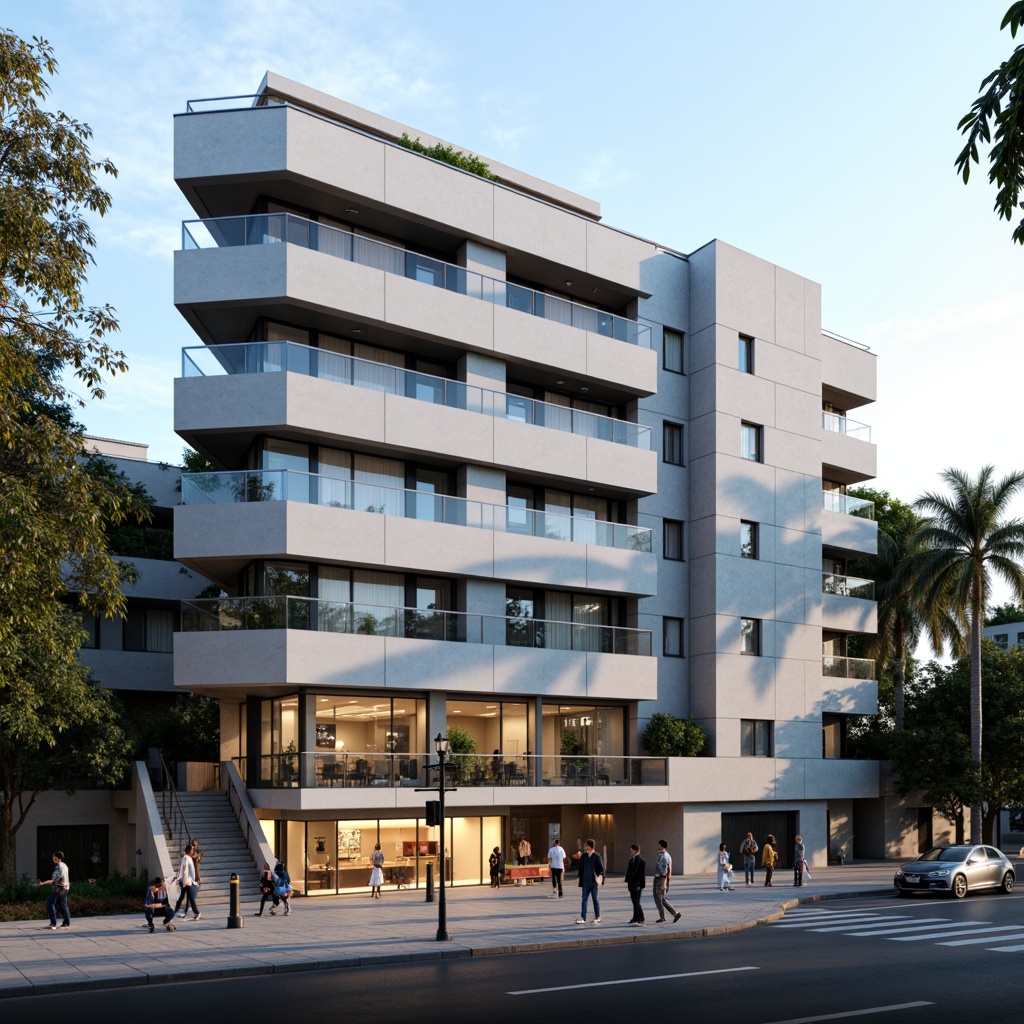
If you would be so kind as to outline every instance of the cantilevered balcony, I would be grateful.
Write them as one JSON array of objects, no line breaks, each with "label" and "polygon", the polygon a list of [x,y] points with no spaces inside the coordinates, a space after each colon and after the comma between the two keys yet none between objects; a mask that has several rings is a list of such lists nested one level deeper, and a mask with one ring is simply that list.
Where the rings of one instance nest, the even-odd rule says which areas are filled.
[{"label": "cantilevered balcony", "polygon": [[822,441],[822,464],[829,467],[827,477],[836,481],[851,484],[875,478],[877,470],[877,448],[871,441],[871,428],[867,425],[838,414],[822,411],[823,436]]},{"label": "cantilevered balcony", "polygon": [[827,490],[822,492],[823,496],[823,508],[828,511],[874,521],[874,502],[840,492]]},{"label": "cantilevered balcony", "polygon": [[285,242],[421,283],[644,348],[651,348],[651,328],[636,321],[482,274],[420,254],[291,214],[273,213],[186,221],[182,227],[182,250],[187,251],[197,249],[259,246]]},{"label": "cantilevered balcony", "polygon": [[874,506],[872,502],[836,491],[824,490],[822,494],[823,508],[821,528],[823,546],[832,549],[834,554],[849,557],[875,553],[877,549],[877,526],[874,520]]},{"label": "cantilevered balcony", "polygon": [[871,428],[867,425],[851,419],[843,415],[822,411],[822,425],[825,430],[866,442],[871,442]]},{"label": "cantilevered balcony", "polygon": [[877,679],[876,662],[872,659],[865,659],[826,655],[822,659],[823,665],[822,672],[825,677],[832,679],[873,680]]},{"label": "cantilevered balcony", "polygon": [[182,378],[191,378],[283,372],[295,373],[379,393],[399,395],[430,404],[599,439],[647,451],[651,446],[651,431],[649,427],[619,419],[466,384],[461,382],[293,343],[266,342],[256,343],[189,347],[182,350]]},{"label": "cantilevered balcony", "polygon": [[877,607],[874,600],[874,581],[829,573],[822,573],[822,628],[850,634],[869,634],[877,631]]},{"label": "cantilevered balcony", "polygon": [[360,511],[503,533],[507,533],[651,553],[651,529],[581,517],[480,502],[459,497],[364,483],[322,475],[285,470],[186,474],[182,474],[182,503],[186,505],[226,504],[273,501],[294,501],[344,510]]},{"label": "cantilevered balcony", "polygon": [[645,656],[651,655],[651,631],[625,627],[478,614],[431,609],[384,606],[277,595],[273,596],[216,598],[182,602],[182,633],[252,630],[297,630],[460,643],[537,648],[553,651],[572,651]]}]

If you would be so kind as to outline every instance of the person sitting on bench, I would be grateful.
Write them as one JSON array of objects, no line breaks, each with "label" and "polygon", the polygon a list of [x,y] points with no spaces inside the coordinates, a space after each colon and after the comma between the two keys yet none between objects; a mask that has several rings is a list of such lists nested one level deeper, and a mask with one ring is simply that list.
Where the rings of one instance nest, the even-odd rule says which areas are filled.
[{"label": "person sitting on bench", "polygon": [[154,919],[155,913],[161,913],[163,917],[163,923],[168,931],[174,931],[175,927],[171,922],[174,917],[174,909],[170,904],[167,892],[161,877],[157,876],[146,893],[144,906],[147,925],[151,933],[155,931]]}]

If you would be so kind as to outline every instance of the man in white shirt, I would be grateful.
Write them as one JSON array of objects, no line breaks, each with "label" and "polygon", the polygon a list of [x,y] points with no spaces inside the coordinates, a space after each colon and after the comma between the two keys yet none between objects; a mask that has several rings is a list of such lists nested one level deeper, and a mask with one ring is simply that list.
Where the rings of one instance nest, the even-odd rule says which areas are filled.
[{"label": "man in white shirt", "polygon": [[550,867],[553,891],[550,899],[563,898],[562,882],[564,870],[565,856],[565,850],[560,845],[559,839],[555,838],[547,856]]},{"label": "man in white shirt", "polygon": [[68,905],[69,877],[69,870],[63,860],[64,855],[62,851],[53,851],[52,860],[54,865],[51,879],[38,882],[38,886],[51,885],[52,891],[47,903],[47,908],[50,919],[49,930],[57,930],[57,912],[59,911],[62,917],[61,929],[71,929],[70,918]]}]

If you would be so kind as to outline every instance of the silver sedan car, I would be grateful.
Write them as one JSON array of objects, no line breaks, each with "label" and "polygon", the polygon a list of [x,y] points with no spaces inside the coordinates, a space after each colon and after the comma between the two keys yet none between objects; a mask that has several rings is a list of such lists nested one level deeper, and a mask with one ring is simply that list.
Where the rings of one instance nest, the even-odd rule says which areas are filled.
[{"label": "silver sedan car", "polygon": [[1014,888],[1015,871],[1007,857],[994,847],[982,845],[964,845],[936,846],[920,856],[917,860],[898,869],[894,877],[894,887],[901,898],[915,892],[935,892],[946,893],[957,899],[965,897],[969,891],[996,890],[1009,894]]}]

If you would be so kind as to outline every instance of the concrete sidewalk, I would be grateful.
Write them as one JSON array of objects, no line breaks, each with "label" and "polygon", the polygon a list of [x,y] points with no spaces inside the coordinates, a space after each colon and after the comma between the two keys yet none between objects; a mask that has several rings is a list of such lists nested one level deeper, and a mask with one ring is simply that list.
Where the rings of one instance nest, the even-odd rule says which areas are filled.
[{"label": "concrete sidewalk", "polygon": [[650,882],[642,900],[648,924],[643,929],[628,926],[632,906],[621,877],[609,877],[601,895],[602,923],[575,924],[581,906],[576,876],[570,874],[563,899],[551,899],[551,884],[446,889],[449,942],[437,942],[438,903],[426,903],[423,890],[386,890],[379,901],[364,895],[294,899],[292,915],[254,917],[258,903],[243,903],[244,927],[228,930],[224,909],[210,910],[199,921],[176,919],[176,932],[168,933],[160,924],[151,935],[142,916],[74,918],[74,887],[71,892],[72,929],[53,932],[41,921],[0,923],[0,998],[185,981],[577,947],[584,945],[660,941],[728,933],[774,919],[799,902],[891,892],[895,862],[867,862],[813,869],[813,880],[800,889],[792,885],[792,871],[778,871],[774,888],[765,888],[760,870],[756,886],[737,885],[735,892],[718,891],[713,874],[676,877],[668,897],[682,915],[679,923],[656,924]]}]

